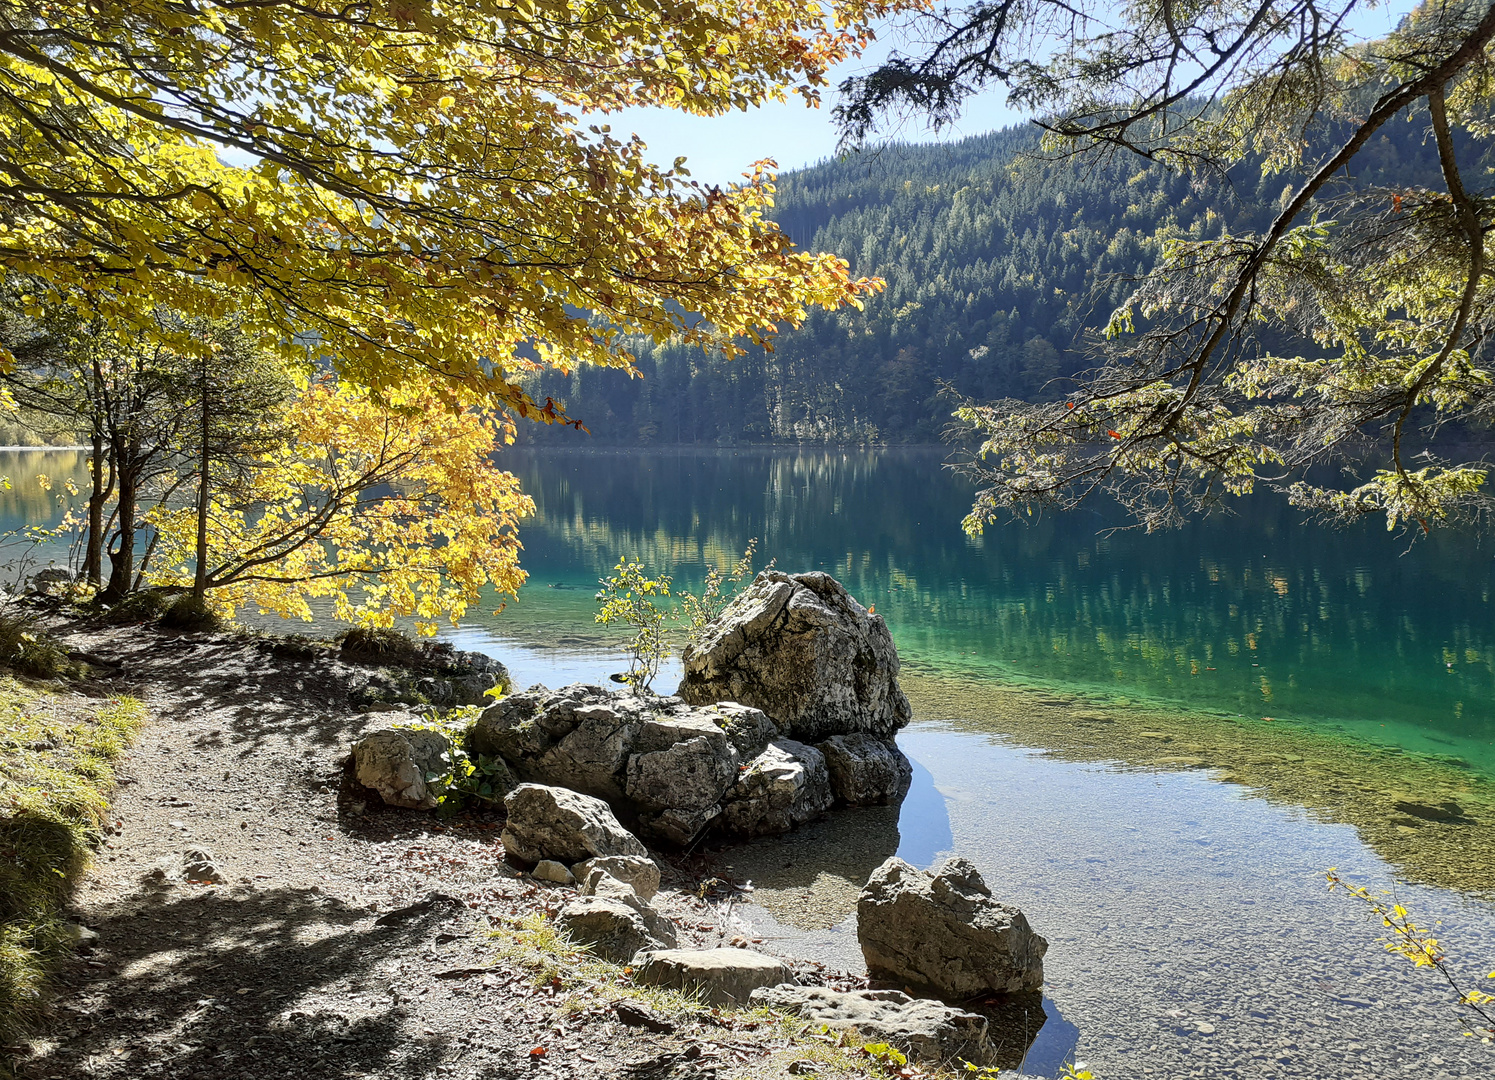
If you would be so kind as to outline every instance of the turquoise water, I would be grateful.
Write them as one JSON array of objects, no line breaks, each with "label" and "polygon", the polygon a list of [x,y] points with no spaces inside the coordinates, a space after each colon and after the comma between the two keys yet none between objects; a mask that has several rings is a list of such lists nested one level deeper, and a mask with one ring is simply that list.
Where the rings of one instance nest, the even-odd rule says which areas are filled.
[{"label": "turquoise water", "polygon": [[826,569],[887,618],[906,664],[920,671],[1027,681],[1118,701],[1178,703],[1190,709],[1306,721],[1420,751],[1462,757],[1482,772],[1495,775],[1495,632],[1490,601],[1495,568],[1490,549],[1467,535],[1437,532],[1411,546],[1371,521],[1344,530],[1315,524],[1274,496],[1243,501],[1235,515],[1203,519],[1178,532],[1153,535],[1114,529],[1126,521],[1099,508],[998,528],[973,541],[959,529],[972,487],[943,467],[937,452],[816,451],[763,453],[711,452],[512,454],[509,462],[540,507],[523,534],[530,586],[500,614],[470,619],[461,639],[559,647],[571,655],[601,644],[590,621],[597,579],[624,553],[695,584],[708,560],[726,566],[753,536],[783,570]]},{"label": "turquoise water", "polygon": [[[1495,569],[1490,550],[1468,535],[1440,531],[1410,546],[1371,521],[1343,530],[1312,524],[1275,496],[1241,501],[1234,516],[1216,516],[1161,536],[1114,529],[1126,521],[1099,508],[996,528],[974,541],[959,528],[972,488],[942,466],[938,451],[697,451],[675,452],[511,452],[505,461],[537,501],[538,512],[522,532],[530,584],[498,614],[487,603],[446,636],[505,655],[520,682],[585,677],[618,665],[617,637],[592,624],[597,579],[625,554],[696,587],[708,562],[728,566],[753,537],[782,570],[828,570],[888,619],[904,661],[915,671],[1025,681],[1115,701],[1176,704],[1195,710],[1306,721],[1418,751],[1460,757],[1486,775],[1495,775],[1495,626],[1490,605]],[[56,499],[34,482],[34,473],[82,478],[83,455],[65,452],[0,454],[0,470],[14,477],[14,489],[0,494],[0,527],[56,517]],[[656,685],[669,690],[678,669],[667,666]]]}]

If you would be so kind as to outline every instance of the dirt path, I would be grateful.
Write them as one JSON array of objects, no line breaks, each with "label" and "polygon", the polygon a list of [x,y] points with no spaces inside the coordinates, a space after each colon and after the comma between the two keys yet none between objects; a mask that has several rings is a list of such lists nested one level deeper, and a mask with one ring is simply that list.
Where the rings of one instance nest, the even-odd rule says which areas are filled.
[{"label": "dirt path", "polygon": [[[614,1009],[559,995],[523,964],[498,961],[487,929],[558,903],[562,897],[504,865],[494,817],[469,815],[443,827],[433,816],[370,806],[342,783],[339,759],[358,734],[381,720],[350,708],[347,689],[360,672],[326,653],[307,660],[270,655],[268,645],[222,636],[160,636],[137,629],[64,628],[68,646],[120,665],[107,688],[142,697],[153,718],[122,765],[114,816],[119,824],[77,897],[78,918],[99,937],[64,975],[53,1029],[22,1066],[26,1078],[401,1078],[421,1078],[766,1075],[783,1040],[734,1044],[707,1015],[686,1021],[671,1035],[622,1024]],[[667,865],[660,908],[681,926],[683,942],[718,944],[710,905],[693,898],[690,867]],[[154,868],[179,866],[185,850],[207,848],[225,880],[216,886],[172,880]]]}]

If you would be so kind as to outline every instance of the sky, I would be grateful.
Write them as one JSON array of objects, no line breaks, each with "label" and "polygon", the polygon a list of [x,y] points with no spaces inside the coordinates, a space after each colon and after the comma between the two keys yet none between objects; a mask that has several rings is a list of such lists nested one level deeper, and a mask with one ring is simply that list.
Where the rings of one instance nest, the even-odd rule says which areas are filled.
[{"label": "sky", "polygon": [[[720,185],[739,180],[757,159],[774,158],[782,172],[835,156],[837,140],[831,113],[836,100],[835,87],[846,77],[864,71],[891,52],[891,45],[879,41],[863,59],[849,61],[832,71],[820,109],[810,109],[797,97],[786,103],[715,117],[699,117],[664,109],[632,109],[590,122],[609,123],[617,137],[635,132],[648,144],[650,161],[666,167],[683,154],[694,179]],[[914,122],[890,130],[891,137],[907,142],[952,141],[1024,122],[1024,116],[1006,105],[1006,90],[997,89],[968,100],[961,121],[937,134]],[[1411,0],[1392,0],[1380,6],[1363,6],[1354,19],[1355,30],[1368,39],[1386,34],[1412,5]]]}]

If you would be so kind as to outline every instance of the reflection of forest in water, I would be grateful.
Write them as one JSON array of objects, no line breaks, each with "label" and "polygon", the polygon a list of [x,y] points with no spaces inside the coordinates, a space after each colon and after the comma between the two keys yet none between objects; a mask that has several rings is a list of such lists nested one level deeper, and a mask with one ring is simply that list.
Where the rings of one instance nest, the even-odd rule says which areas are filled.
[{"label": "reflection of forest in water", "polygon": [[625,553],[694,583],[708,561],[728,566],[752,536],[786,570],[825,568],[888,618],[906,661],[938,670],[1052,681],[1102,694],[1176,700],[1193,707],[1261,715],[1289,715],[1403,729],[1424,750],[1495,740],[1495,644],[1490,627],[1491,564],[1470,537],[1438,532],[1410,548],[1372,522],[1341,531],[1304,523],[1302,513],[1269,495],[1240,502],[1235,515],[1218,515],[1171,533],[1105,532],[1114,523],[1097,511],[1040,517],[968,540],[959,528],[972,489],[933,452],[849,450],[792,452],[514,453],[509,461],[541,508],[524,533],[527,565],[538,583],[574,584],[578,614],[591,600],[586,587]]},{"label": "reflection of forest in water", "polygon": [[[514,638],[607,640],[592,622],[596,581],[624,554],[697,588],[706,565],[730,566],[753,536],[760,539],[759,565],[773,557],[783,570],[825,569],[888,619],[905,659],[918,671],[1036,681],[1104,696],[1175,701],[1196,709],[1335,720],[1412,748],[1483,759],[1495,756],[1495,639],[1490,620],[1491,562],[1470,538],[1437,532],[1410,548],[1371,522],[1343,531],[1303,524],[1301,514],[1272,497],[1238,503],[1239,512],[1159,535],[1103,531],[1111,524],[1098,510],[1041,517],[969,539],[959,529],[972,489],[943,466],[940,452],[863,450],[510,452],[504,456],[540,509],[521,531],[531,582],[501,615],[474,608],[467,619]],[[0,454],[0,470],[13,480],[0,497],[4,528],[58,520],[57,487],[65,476],[84,482],[85,452],[49,451]],[[36,482],[40,473],[59,481],[49,493]]]}]

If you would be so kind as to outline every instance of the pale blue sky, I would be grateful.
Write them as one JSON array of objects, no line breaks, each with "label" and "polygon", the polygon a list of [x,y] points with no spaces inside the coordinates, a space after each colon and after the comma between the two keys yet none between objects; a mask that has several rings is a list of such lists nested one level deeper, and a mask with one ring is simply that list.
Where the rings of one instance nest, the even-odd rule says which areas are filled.
[{"label": "pale blue sky", "polygon": [[[831,113],[836,100],[835,86],[848,76],[864,70],[891,50],[888,43],[879,41],[865,59],[850,61],[831,73],[830,86],[822,90],[824,101],[819,109],[809,109],[799,100],[717,117],[699,117],[662,109],[631,109],[593,122],[608,123],[620,138],[636,131],[648,145],[650,160],[666,167],[678,156],[684,155],[695,180],[719,184],[737,181],[755,160],[771,156],[783,172],[833,156],[837,143]],[[970,100],[960,122],[939,134],[939,140],[954,140],[1023,122],[1024,117],[1005,105],[1006,90],[994,90]],[[1382,6],[1363,6],[1352,22],[1366,39],[1385,35],[1412,5],[1408,0],[1392,0]],[[937,138],[928,128],[911,122],[889,133],[901,141],[924,142]]]}]

